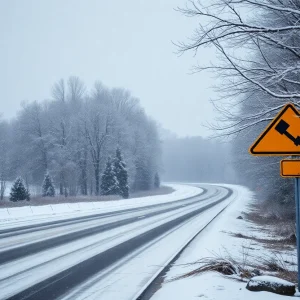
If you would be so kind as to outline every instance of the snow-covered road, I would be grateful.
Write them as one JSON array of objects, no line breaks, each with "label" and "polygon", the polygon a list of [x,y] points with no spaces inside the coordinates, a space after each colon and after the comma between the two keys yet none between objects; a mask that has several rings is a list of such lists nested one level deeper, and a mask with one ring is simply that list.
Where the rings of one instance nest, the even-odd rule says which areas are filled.
[{"label": "snow-covered road", "polygon": [[122,210],[116,210],[65,219],[59,218],[50,222],[26,222],[26,226],[20,227],[9,223],[0,230],[0,269],[0,293],[1,299],[112,299],[130,300],[136,299],[147,285],[178,252],[204,227],[237,196],[237,191],[216,185],[200,185],[203,190],[201,195],[178,201],[171,201],[159,204],[126,208]]}]

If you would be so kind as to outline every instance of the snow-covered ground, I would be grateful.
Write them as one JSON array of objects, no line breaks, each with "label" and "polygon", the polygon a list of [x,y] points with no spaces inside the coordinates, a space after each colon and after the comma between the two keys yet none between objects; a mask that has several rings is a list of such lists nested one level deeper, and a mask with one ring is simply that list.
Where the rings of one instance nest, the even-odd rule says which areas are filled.
[{"label": "snow-covered ground", "polygon": [[[150,300],[164,300],[168,299],[177,300],[192,300],[196,299],[219,300],[248,300],[252,299],[261,300],[268,300],[285,299],[284,296],[266,292],[251,292],[246,289],[246,283],[227,278],[217,273],[210,272],[177,280],[171,280],[175,277],[182,275],[197,268],[200,265],[190,263],[195,262],[201,258],[212,257],[216,254],[220,254],[224,257],[229,255],[240,260],[247,259],[251,260],[266,255],[272,255],[269,251],[260,244],[250,239],[249,240],[232,236],[232,233],[240,233],[249,236],[268,238],[267,234],[262,232],[245,220],[236,218],[243,212],[247,211],[247,206],[253,199],[253,193],[243,187],[239,187],[239,198],[234,202],[210,225],[189,245],[169,271],[167,272],[163,286],[153,296]],[[279,254],[291,262],[296,262],[296,251],[291,251]],[[290,267],[295,270],[295,266]]]},{"label": "snow-covered ground", "polygon": [[30,205],[24,207],[4,208],[0,209],[0,229],[6,227],[21,226],[34,223],[39,223],[70,218],[114,211],[114,212],[126,209],[141,207],[176,201],[187,198],[193,197],[202,193],[204,190],[198,187],[176,184],[163,184],[175,189],[172,193],[165,195],[160,195],[136,198],[120,200],[115,200],[94,202],[72,203],[66,203],[49,205],[35,206],[31,206]]}]

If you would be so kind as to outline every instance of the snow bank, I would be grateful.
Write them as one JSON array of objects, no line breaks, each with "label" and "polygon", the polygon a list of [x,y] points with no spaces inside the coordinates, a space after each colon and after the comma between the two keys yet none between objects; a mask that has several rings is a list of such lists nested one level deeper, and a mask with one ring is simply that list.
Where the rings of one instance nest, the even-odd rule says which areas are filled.
[{"label": "snow bank", "polygon": [[171,193],[166,195],[159,195],[128,199],[93,202],[73,203],[67,203],[47,205],[37,206],[32,206],[8,208],[0,209],[0,225],[16,219],[29,220],[40,218],[43,218],[53,216],[58,216],[65,218],[107,212],[146,206],[181,200],[187,198],[193,197],[202,193],[203,189],[197,187],[178,184],[164,184],[175,190]]}]

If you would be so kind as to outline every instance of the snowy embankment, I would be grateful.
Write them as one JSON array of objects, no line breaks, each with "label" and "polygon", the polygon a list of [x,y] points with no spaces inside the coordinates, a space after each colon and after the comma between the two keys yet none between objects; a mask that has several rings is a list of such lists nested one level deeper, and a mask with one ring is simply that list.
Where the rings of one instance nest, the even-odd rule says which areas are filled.
[{"label": "snowy embankment", "polygon": [[[246,289],[246,280],[243,282],[231,278],[212,271],[194,275],[183,278],[181,276],[195,270],[200,266],[197,262],[202,259],[215,257],[232,258],[246,265],[257,264],[257,258],[274,257],[274,253],[259,242],[259,238],[269,239],[273,238],[254,224],[240,218],[242,212],[247,212],[248,206],[253,200],[253,193],[243,187],[239,187],[239,198],[229,206],[217,219],[198,235],[198,237],[188,246],[179,258],[167,273],[161,288],[151,298],[151,300],[163,300],[167,299],[178,300],[189,300],[201,298],[209,300],[222,300],[226,299],[245,300],[255,299],[258,300],[267,300],[286,299],[287,296],[283,296],[268,292],[252,292]],[[290,269],[295,271],[296,253],[295,249],[288,251],[278,251],[277,255],[281,256],[284,261],[291,261]],[[245,236],[255,237],[254,239],[240,238],[234,234],[241,234]]]},{"label": "snowy embankment", "polygon": [[171,194],[128,199],[120,200],[115,200],[95,202],[69,203],[35,206],[30,206],[30,201],[28,206],[23,207],[5,208],[0,209],[0,226],[15,221],[19,224],[20,222],[33,221],[43,221],[41,220],[49,221],[49,218],[54,219],[63,219],[81,216],[114,211],[118,211],[131,208],[142,207],[175,201],[188,198],[193,197],[202,193],[203,189],[197,187],[178,184],[164,184],[170,187],[174,190]]}]

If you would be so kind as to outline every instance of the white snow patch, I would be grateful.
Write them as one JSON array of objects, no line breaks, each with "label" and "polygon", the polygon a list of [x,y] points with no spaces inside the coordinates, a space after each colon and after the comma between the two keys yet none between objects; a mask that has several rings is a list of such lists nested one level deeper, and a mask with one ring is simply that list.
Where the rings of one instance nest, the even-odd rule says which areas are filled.
[{"label": "white snow patch", "polygon": [[177,184],[163,184],[170,187],[174,190],[172,193],[165,195],[160,195],[136,198],[129,199],[78,203],[67,203],[37,206],[32,206],[8,208],[4,208],[0,209],[0,227],[8,227],[21,226],[29,224],[47,222],[51,220],[64,219],[114,211],[114,212],[126,209],[141,207],[176,201],[196,196],[202,193],[203,189],[199,187]]}]

